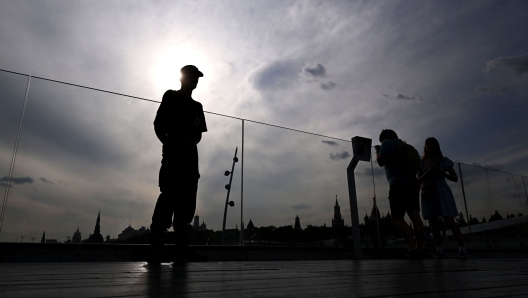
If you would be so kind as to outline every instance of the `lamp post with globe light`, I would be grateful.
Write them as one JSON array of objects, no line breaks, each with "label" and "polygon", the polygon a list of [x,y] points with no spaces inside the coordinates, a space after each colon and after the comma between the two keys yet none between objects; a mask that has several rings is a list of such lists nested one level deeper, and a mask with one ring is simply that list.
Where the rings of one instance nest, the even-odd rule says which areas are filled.
[{"label": "lamp post with globe light", "polygon": [[226,244],[225,243],[225,227],[226,223],[227,207],[228,205],[232,207],[234,207],[234,202],[229,200],[230,191],[232,182],[233,174],[235,165],[238,161],[237,155],[238,147],[236,147],[231,172],[229,171],[225,171],[224,175],[226,176],[230,176],[229,184],[226,184],[225,187],[227,190],[227,194],[224,213],[223,221],[222,236],[222,245]]}]

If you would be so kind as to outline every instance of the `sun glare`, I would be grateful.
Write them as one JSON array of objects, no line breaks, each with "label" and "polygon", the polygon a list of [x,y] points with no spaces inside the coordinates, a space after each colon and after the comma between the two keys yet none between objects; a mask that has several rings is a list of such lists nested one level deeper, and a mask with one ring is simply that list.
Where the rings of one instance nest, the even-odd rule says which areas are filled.
[{"label": "sun glare", "polygon": [[178,46],[176,47],[168,48],[158,54],[155,65],[152,70],[156,86],[161,90],[174,89],[178,89],[180,85],[179,81],[180,79],[180,69],[186,65],[195,65],[202,70],[201,66],[205,65],[203,56],[197,50],[187,46]]}]

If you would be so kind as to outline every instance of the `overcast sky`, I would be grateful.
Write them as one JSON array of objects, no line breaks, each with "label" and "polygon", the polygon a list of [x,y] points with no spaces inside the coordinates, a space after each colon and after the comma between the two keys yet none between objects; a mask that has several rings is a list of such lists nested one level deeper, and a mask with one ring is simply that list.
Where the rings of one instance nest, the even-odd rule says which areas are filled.
[{"label": "overcast sky", "polygon": [[[425,138],[433,136],[439,140],[445,157],[528,176],[528,38],[527,1],[116,1],[1,1],[0,6],[0,68],[22,73],[141,97],[159,101],[166,89],[179,89],[179,68],[193,63],[205,74],[192,96],[208,111],[299,129],[347,140],[357,135],[377,140],[381,128],[393,128],[401,138],[422,151]],[[16,241],[20,235],[39,238],[45,228],[49,237],[64,241],[79,225],[84,239],[93,229],[98,210],[102,210],[102,233],[114,237],[130,223],[135,228],[148,225],[158,193],[157,178],[162,149],[151,127],[158,104],[32,79],[9,198],[0,241]],[[244,222],[251,218],[256,226],[293,224],[298,213],[302,225],[330,225],[337,194],[346,224],[351,224],[345,171],[352,155],[350,143],[245,122]],[[230,169],[235,147],[241,145],[241,121],[205,114],[209,129],[199,146],[201,175],[197,211],[209,228],[220,229],[226,193],[224,171]],[[1,102],[0,179],[2,195],[9,170],[28,77],[0,72]],[[488,188],[489,201],[484,209],[473,207],[479,218],[498,208],[499,195],[508,195],[517,205],[508,212],[524,212],[522,178],[505,175],[492,177],[498,182]],[[370,164],[361,163],[357,172],[360,217],[372,207],[373,189]],[[237,165],[231,198],[237,206],[228,210],[228,229],[240,224],[240,161]],[[378,203],[382,212],[387,211],[386,184],[381,169],[375,169]],[[468,170],[468,182],[483,185],[485,173]],[[477,206],[482,198],[476,187],[470,200]],[[460,184],[452,186],[458,197]]]}]

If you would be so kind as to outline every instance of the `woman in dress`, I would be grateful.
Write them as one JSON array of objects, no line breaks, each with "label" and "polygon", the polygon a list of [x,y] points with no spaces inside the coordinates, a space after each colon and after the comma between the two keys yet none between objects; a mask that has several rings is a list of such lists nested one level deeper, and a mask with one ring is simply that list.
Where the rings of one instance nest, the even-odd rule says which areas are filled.
[{"label": "woman in dress", "polygon": [[433,235],[433,237],[436,247],[436,252],[432,255],[436,258],[443,258],[444,256],[440,231],[440,220],[443,218],[447,225],[451,230],[459,246],[459,253],[455,258],[466,258],[467,254],[462,235],[460,230],[454,219],[459,214],[456,205],[452,192],[445,179],[455,182],[459,181],[457,175],[453,168],[454,164],[449,158],[443,156],[440,147],[439,143],[435,138],[431,137],[426,139],[424,149],[423,156],[418,174],[418,179],[421,185],[421,198],[422,214],[423,218],[429,220]]}]

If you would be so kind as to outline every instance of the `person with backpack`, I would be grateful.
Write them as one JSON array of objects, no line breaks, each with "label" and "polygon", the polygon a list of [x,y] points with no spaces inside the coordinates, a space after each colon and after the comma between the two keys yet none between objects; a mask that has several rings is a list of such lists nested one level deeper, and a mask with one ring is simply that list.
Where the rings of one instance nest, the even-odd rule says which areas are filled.
[{"label": "person with backpack", "polygon": [[433,235],[433,237],[436,247],[436,251],[433,255],[434,258],[444,258],[444,253],[442,247],[442,239],[440,234],[441,226],[440,220],[443,218],[448,227],[450,228],[459,246],[459,254],[455,257],[462,260],[468,256],[464,245],[464,241],[459,227],[454,219],[459,214],[456,205],[452,192],[445,179],[455,182],[459,180],[454,169],[454,164],[449,158],[444,157],[440,149],[440,144],[436,138],[432,137],[426,139],[424,147],[423,156],[418,174],[418,180],[421,185],[421,200],[422,212],[424,219],[429,220]]},{"label": "person with backpack", "polygon": [[[393,222],[404,238],[407,243],[409,250],[405,257],[412,258],[420,258],[423,254],[422,250],[424,241],[424,226],[420,216],[419,187],[416,175],[418,171],[420,163],[420,158],[418,152],[411,146],[400,140],[395,132],[389,129],[383,129],[379,136],[380,145],[375,145],[376,155],[376,160],[379,166],[384,167],[387,179],[389,183],[389,201]],[[415,233],[416,241],[414,241],[411,229],[404,219],[406,212],[411,220]]]}]

